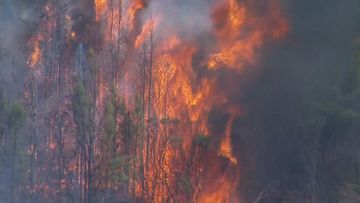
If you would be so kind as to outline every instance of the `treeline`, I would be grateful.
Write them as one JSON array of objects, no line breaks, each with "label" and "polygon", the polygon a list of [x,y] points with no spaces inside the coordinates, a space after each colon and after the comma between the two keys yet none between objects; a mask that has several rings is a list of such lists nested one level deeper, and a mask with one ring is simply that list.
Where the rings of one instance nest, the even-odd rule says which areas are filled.
[{"label": "treeline", "polygon": [[15,202],[18,188],[26,182],[26,176],[28,165],[27,153],[26,149],[27,142],[27,138],[23,136],[26,119],[26,112],[22,105],[15,101],[9,101],[2,91],[0,93],[0,175],[0,189],[2,197],[0,201],[7,202]]},{"label": "treeline", "polygon": [[[18,99],[22,105],[13,105],[7,101],[4,110],[4,118],[0,154],[2,161],[0,167],[3,171],[0,183],[0,202],[146,202],[191,202],[197,199],[201,190],[200,179],[204,157],[209,151],[218,158],[215,149],[209,149],[209,138],[200,131],[200,124],[190,122],[190,113],[184,111],[178,119],[166,115],[170,99],[164,96],[156,98],[168,91],[166,87],[170,82],[166,80],[156,83],[156,72],[168,64],[155,64],[155,51],[152,33],[145,36],[138,50],[133,49],[140,27],[117,27],[125,11],[121,1],[111,1],[106,18],[101,23],[96,18],[94,4],[80,1],[49,1],[38,2],[36,22],[28,39],[26,51],[28,54],[26,75],[19,88],[22,96]],[[185,133],[196,138],[187,144],[190,150],[183,150]],[[165,116],[161,117],[154,112],[161,107]],[[128,19],[136,25],[139,16]],[[140,9],[130,4],[130,9]],[[160,102],[167,105],[157,106]]]},{"label": "treeline", "polygon": [[[311,203],[320,202],[328,203],[343,202],[354,203],[360,201],[360,182],[359,178],[360,170],[359,153],[360,139],[359,135],[360,129],[360,76],[360,59],[358,42],[354,40],[352,47],[354,51],[353,55],[345,58],[354,58],[355,65],[351,67],[342,67],[345,76],[339,75],[330,77],[337,78],[340,82],[325,86],[325,79],[320,75],[293,75],[295,71],[287,66],[271,68],[264,72],[262,77],[254,86],[250,93],[257,92],[248,102],[249,112],[242,118],[237,119],[233,132],[233,142],[236,146],[236,152],[242,161],[241,173],[243,178],[237,191],[245,196],[248,201],[277,203],[278,202],[307,202]],[[322,87],[316,86],[306,89],[310,84],[303,83],[305,77],[311,77]],[[335,66],[326,68],[331,71]],[[321,73],[326,76],[332,73]]]}]

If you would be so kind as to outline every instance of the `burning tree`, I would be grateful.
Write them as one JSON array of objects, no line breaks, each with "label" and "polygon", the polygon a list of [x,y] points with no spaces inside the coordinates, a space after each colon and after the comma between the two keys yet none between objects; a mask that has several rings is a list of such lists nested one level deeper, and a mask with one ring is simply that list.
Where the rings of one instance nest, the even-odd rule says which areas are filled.
[{"label": "burning tree", "polygon": [[[242,116],[243,108],[231,98],[232,92],[222,88],[224,80],[240,77],[256,64],[259,50],[265,42],[279,39],[286,35],[288,28],[277,1],[273,0],[264,4],[264,15],[256,14],[251,2],[231,0],[196,3],[193,9],[189,2],[136,0],[132,1],[114,0],[95,0],[90,3],[82,0],[58,2],[50,0],[41,4],[41,16],[38,27],[28,43],[31,50],[28,60],[29,72],[26,99],[31,122],[29,190],[33,201],[117,202],[121,201],[164,202],[239,202],[240,198],[236,192],[240,171],[238,157],[233,153],[232,134],[234,120]],[[185,12],[200,8],[205,11],[198,12],[198,18],[191,22]],[[52,175],[45,177],[43,173]]]},{"label": "burning tree", "polygon": [[0,202],[78,202],[82,203],[101,202],[193,202],[206,203],[275,202],[310,203],[360,202],[360,159],[359,140],[360,96],[359,39],[354,36],[360,32],[358,24],[359,1],[305,1],[257,0],[50,0],[2,0],[0,4]]}]

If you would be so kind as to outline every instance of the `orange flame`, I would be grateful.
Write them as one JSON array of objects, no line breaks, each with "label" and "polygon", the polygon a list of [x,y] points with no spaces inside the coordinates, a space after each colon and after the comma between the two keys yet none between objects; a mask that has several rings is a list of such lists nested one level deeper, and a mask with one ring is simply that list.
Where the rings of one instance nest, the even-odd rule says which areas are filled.
[{"label": "orange flame", "polygon": [[235,165],[237,164],[237,160],[232,153],[231,135],[231,131],[233,126],[233,123],[235,119],[238,115],[237,114],[233,114],[229,119],[226,124],[225,134],[220,146],[219,154],[225,157],[226,157]]},{"label": "orange flame", "polygon": [[39,43],[39,40],[38,39],[34,39],[33,44],[32,43],[33,47],[34,45],[33,50],[28,60],[28,62],[27,62],[30,68],[34,68],[40,63],[41,55],[42,55]]},{"label": "orange flame", "polygon": [[[234,193],[238,179],[236,166],[238,162],[232,151],[231,133],[235,119],[240,116],[239,110],[227,106],[226,93],[218,93],[216,80],[206,77],[198,78],[193,66],[193,56],[198,52],[201,45],[191,43],[172,33],[160,40],[160,45],[155,51],[154,76],[154,108],[156,116],[160,119],[180,119],[179,128],[185,129],[194,127],[194,131],[206,135],[210,134],[207,124],[207,116],[213,107],[222,105],[225,110],[229,112],[230,117],[226,124],[217,153],[220,159],[227,159],[229,170],[224,171],[220,170],[220,161],[212,165],[205,165],[206,174],[210,174],[209,180],[204,181],[198,198],[196,198],[198,202],[240,202]],[[273,39],[282,38],[288,31],[287,25],[274,1],[269,2],[270,20],[273,27],[263,23],[263,19],[252,15],[251,11],[246,5],[235,0],[228,0],[216,6],[213,12],[215,45],[208,53],[209,57],[204,62],[209,70],[224,68],[231,69],[241,72],[247,65],[256,63],[257,52],[268,38]],[[140,48],[150,36],[153,29],[157,29],[152,20],[148,20],[144,23],[141,34],[136,38],[135,47]],[[166,166],[166,173],[176,170],[176,165],[171,164],[177,157],[176,149],[166,148],[166,157],[161,164]],[[183,150],[188,151],[195,134],[184,130],[182,134],[183,142],[182,146]],[[163,186],[158,186],[156,202],[162,202],[164,197],[161,192]],[[174,184],[175,177],[167,176],[165,181]],[[148,175],[155,173],[154,169],[150,169]],[[150,191],[153,185],[148,185]],[[215,188],[209,185],[217,185]]]},{"label": "orange flame", "polygon": [[216,7],[213,15],[215,26],[215,34],[218,39],[218,47],[215,53],[210,56],[207,64],[208,64],[209,69],[215,69],[221,67],[231,68],[239,71],[247,64],[251,64],[255,62],[256,52],[261,46],[267,36],[276,39],[282,38],[288,31],[288,27],[286,21],[281,14],[275,0],[269,1],[270,16],[269,17],[272,25],[264,25],[263,20],[252,16],[250,12],[246,7],[245,4],[241,4],[236,0],[228,0],[227,2]]},{"label": "orange flame", "polygon": [[97,21],[100,21],[102,15],[103,15],[107,5],[107,0],[95,0],[95,11],[96,15],[95,13],[96,17],[95,15]]},{"label": "orange flame", "polygon": [[140,11],[146,7],[146,3],[145,0],[134,0],[133,4],[132,5],[127,11],[128,23],[128,28],[129,26],[130,30],[133,30],[135,26],[136,17],[137,17],[139,11]]},{"label": "orange flame", "polygon": [[142,29],[142,32],[137,37],[135,41],[135,48],[139,49],[144,43],[146,40],[147,39],[151,37],[151,34],[156,27],[157,25],[157,19],[151,19],[147,21],[146,21]]},{"label": "orange flame", "polygon": [[[218,90],[219,82],[214,75],[220,69],[230,69],[236,74],[241,74],[248,64],[256,64],[259,50],[267,40],[280,39],[285,36],[288,31],[287,21],[283,17],[276,0],[268,0],[268,12],[266,17],[256,16],[244,1],[232,0],[223,0],[213,8],[212,18],[213,22],[213,31],[209,34],[213,41],[211,45],[187,39],[183,34],[172,30],[157,37],[151,57],[151,63],[139,68],[148,74],[143,86],[152,81],[149,89],[143,90],[150,99],[142,102],[149,102],[149,112],[143,112],[146,121],[143,127],[156,126],[156,130],[149,129],[151,148],[148,155],[144,145],[146,136],[139,136],[142,144],[136,152],[143,157],[152,155],[149,168],[144,171],[146,182],[142,183],[135,178],[130,177],[130,181],[134,181],[134,191],[137,196],[143,195],[141,190],[152,191],[153,197],[152,202],[164,202],[170,200],[169,193],[177,187],[177,171],[188,166],[186,161],[193,159],[193,144],[199,133],[203,137],[219,136],[220,144],[216,145],[212,143],[205,151],[206,155],[197,161],[196,175],[190,176],[187,181],[193,185],[191,199],[196,202],[212,203],[223,202],[240,202],[235,191],[239,180],[238,159],[234,153],[233,144],[231,139],[234,122],[241,114],[240,107],[235,108],[230,104],[226,90]],[[147,57],[151,54],[141,52],[140,48],[147,43],[154,43],[148,39],[156,34],[162,25],[162,21],[166,21],[166,15],[160,12],[156,17],[142,22],[140,14],[148,5],[147,0],[132,0],[124,10],[124,19],[121,9],[111,9],[106,0],[95,0],[95,7],[96,21],[104,23],[105,28],[103,53],[99,54],[102,60],[97,60],[100,69],[97,78],[98,85],[97,108],[101,109],[111,89],[108,80],[109,61],[115,58],[120,60],[111,64],[117,69],[121,69],[121,80],[116,87],[121,89],[127,109],[134,106],[131,99],[133,89],[129,88],[138,81],[132,82],[138,70],[134,71],[137,63],[136,54],[141,53]],[[213,109],[221,107],[229,116],[222,133],[216,136],[208,125],[208,116]],[[41,63],[41,34],[36,38],[32,39],[31,43],[33,50],[28,60],[28,65],[33,69]],[[203,67],[193,64],[199,51],[205,56],[199,62]],[[127,42],[120,43],[120,34],[124,31]],[[173,136],[179,139],[176,148],[172,142]],[[56,25],[50,22],[44,30],[49,30]],[[77,33],[69,32],[71,38],[77,38]],[[200,68],[210,75],[198,73]],[[127,57],[124,62],[120,62],[123,55]],[[75,163],[71,166],[71,170],[76,170]],[[152,182],[155,176],[158,182]],[[49,13],[52,9],[45,7]],[[151,67],[152,75],[148,73]],[[135,164],[135,170],[140,167]]]}]

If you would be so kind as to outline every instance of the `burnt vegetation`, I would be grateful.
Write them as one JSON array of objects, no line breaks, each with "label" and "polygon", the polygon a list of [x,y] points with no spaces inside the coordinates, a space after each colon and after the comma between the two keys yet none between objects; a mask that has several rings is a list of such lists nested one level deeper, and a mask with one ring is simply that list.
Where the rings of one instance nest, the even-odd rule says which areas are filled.
[{"label": "burnt vegetation", "polygon": [[360,3],[355,0],[332,2],[328,1],[244,0],[177,1],[151,0],[0,0],[0,203],[27,202],[31,203],[54,202],[80,203],[143,202],[153,203],[168,202],[230,203],[360,203]]}]

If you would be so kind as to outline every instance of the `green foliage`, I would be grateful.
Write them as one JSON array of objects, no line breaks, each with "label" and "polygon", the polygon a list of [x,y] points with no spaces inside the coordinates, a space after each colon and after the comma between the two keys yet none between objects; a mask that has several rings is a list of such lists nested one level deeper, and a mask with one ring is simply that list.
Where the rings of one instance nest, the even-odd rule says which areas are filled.
[{"label": "green foliage", "polygon": [[153,116],[149,118],[149,122],[148,120],[150,126],[156,126],[158,120],[157,119],[155,116]]},{"label": "green foliage", "polygon": [[86,97],[84,85],[82,81],[80,80],[78,80],[75,86],[74,91],[73,101],[76,108],[75,110],[79,112],[80,113],[84,110],[80,108],[82,107],[85,107],[87,104],[87,99]]},{"label": "green foliage", "polygon": [[129,180],[129,176],[128,176],[125,174],[121,172],[120,172],[118,173],[117,173],[113,175],[113,180],[114,178],[115,182],[120,183],[125,183]]},{"label": "green foliage", "polygon": [[72,101],[73,110],[74,118],[76,124],[78,128],[78,132],[80,136],[84,136],[84,135],[86,128],[87,113],[89,109],[88,106],[88,102],[83,82],[80,80],[78,80],[75,86]]},{"label": "green foliage", "polygon": [[[297,115],[301,123],[294,131],[305,133],[302,137],[304,144],[299,152],[300,155],[306,157],[303,161],[304,166],[307,171],[306,175],[316,181],[315,195],[318,202],[359,202],[360,198],[360,191],[358,175],[359,171],[359,155],[358,144],[360,140],[358,135],[360,116],[359,106],[358,105],[360,97],[360,52],[358,52],[356,57],[358,58],[358,65],[350,70],[349,74],[344,78],[342,86],[328,89],[325,95],[317,95],[316,98],[302,107],[303,112],[307,112],[304,117]],[[335,94],[330,93],[335,89]],[[319,96],[323,97],[318,100]]]},{"label": "green foliage", "polygon": [[193,143],[194,145],[199,146],[206,149],[207,148],[209,147],[211,139],[212,138],[208,136],[203,134],[199,134],[194,138]]},{"label": "green foliage", "polygon": [[[9,51],[4,45],[4,40],[1,36],[0,34],[0,58],[1,59],[10,53],[8,53]],[[0,27],[0,32],[1,34],[1,32],[2,31]]]},{"label": "green foliage", "polygon": [[[115,172],[112,177],[113,178],[115,182],[122,183],[126,183],[129,179],[129,177],[127,173],[125,172],[129,171],[129,163],[127,159],[126,159],[122,156],[117,156],[116,158],[112,159],[111,165],[112,171],[116,171]],[[122,172],[116,172],[118,171],[124,171]]]},{"label": "green foliage", "polygon": [[169,144],[174,148],[180,148],[182,146],[183,142],[184,141],[182,136],[176,135],[170,135],[169,138]]},{"label": "green foliage", "polygon": [[[357,88],[360,88],[360,47],[359,49],[356,53],[356,56],[357,64],[355,68],[355,69],[354,73],[355,71],[356,84]],[[360,45],[360,44],[358,45],[359,47]]]},{"label": "green foliage", "polygon": [[9,128],[15,131],[16,132],[23,127],[25,123],[26,115],[24,108],[20,105],[21,104],[16,103],[12,106],[10,113],[9,112],[8,124]]},{"label": "green foliage", "polygon": [[346,101],[347,101],[351,100],[360,95],[360,42],[357,42],[358,50],[355,54],[355,58],[357,62],[356,66],[353,67],[347,77],[344,81],[342,89],[343,93],[344,94],[340,95],[341,100]]},{"label": "green foliage", "polygon": [[18,131],[25,126],[26,116],[26,112],[23,106],[20,104],[16,102],[15,103],[11,105],[7,98],[5,96],[1,91],[0,93],[0,135],[1,135],[6,132],[4,131],[6,130],[16,135],[17,136]]},{"label": "green foliage", "polygon": [[341,189],[342,198],[343,202],[360,202],[360,186],[359,184],[347,183],[349,184],[345,184]]},{"label": "green foliage", "polygon": [[123,99],[119,99],[118,107],[120,115],[125,115],[126,113],[126,105],[124,100]]},{"label": "green foliage", "polygon": [[113,102],[107,102],[105,112],[105,133],[107,137],[111,138],[115,137],[115,127],[114,111],[114,107],[112,103]]},{"label": "green foliage", "polygon": [[124,144],[129,145],[131,144],[132,138],[133,133],[136,132],[136,127],[131,118],[131,114],[129,113],[125,113],[121,116],[123,116],[123,121],[121,127],[121,133],[123,140]]},{"label": "green foliage", "polygon": [[89,48],[88,52],[88,56],[86,57],[88,57],[90,72],[91,70],[92,75],[96,75],[98,73],[99,69],[99,68],[96,62],[96,54],[97,54],[93,48]]},{"label": "green foliage", "polygon": [[1,91],[0,93],[0,136],[4,131],[6,126],[8,110],[7,107],[8,109],[7,105],[8,107],[7,101],[4,94]]},{"label": "green foliage", "polygon": [[139,117],[143,114],[142,110],[143,112],[142,107],[143,105],[141,97],[137,96],[136,95],[135,102],[135,114],[138,118]]},{"label": "green foliage", "polygon": [[0,92],[0,131],[1,141],[5,140],[6,145],[2,145],[0,144],[0,174],[6,174],[6,173],[10,175],[9,184],[4,184],[0,183],[0,193],[8,191],[6,188],[12,186],[16,187],[24,183],[26,179],[25,180],[27,165],[27,157],[25,153],[26,140],[24,134],[20,134],[20,130],[25,127],[26,115],[24,108],[20,103],[16,102],[12,103]]},{"label": "green foliage", "polygon": [[351,108],[347,108],[343,106],[338,103],[330,101],[325,101],[321,102],[313,102],[312,105],[314,108],[314,109],[319,111],[319,113],[321,113],[326,116],[332,116],[336,117],[341,120],[348,121],[352,121],[356,120],[358,121],[360,117],[360,114],[352,109]]},{"label": "green foliage", "polygon": [[186,194],[191,194],[192,190],[193,192],[192,184],[190,178],[186,175],[181,175],[177,176],[176,182],[178,189],[182,192]]},{"label": "green foliage", "polygon": [[176,125],[180,123],[178,122],[180,122],[178,118],[169,118],[167,117],[160,120],[161,125],[162,124],[172,124]]},{"label": "green foliage", "polygon": [[122,167],[124,166],[126,161],[125,160],[122,156],[118,156],[114,158],[113,157],[111,164],[111,165],[113,169],[118,169],[116,168]]},{"label": "green foliage", "polygon": [[5,112],[7,104],[7,102],[4,94],[0,91],[0,114],[3,114]]}]

